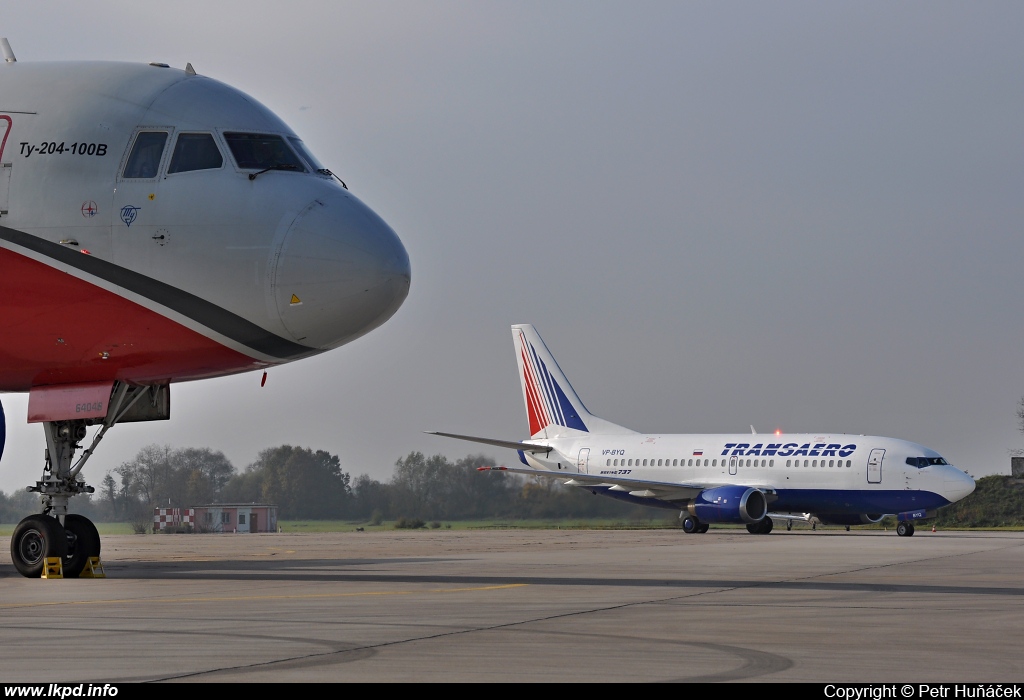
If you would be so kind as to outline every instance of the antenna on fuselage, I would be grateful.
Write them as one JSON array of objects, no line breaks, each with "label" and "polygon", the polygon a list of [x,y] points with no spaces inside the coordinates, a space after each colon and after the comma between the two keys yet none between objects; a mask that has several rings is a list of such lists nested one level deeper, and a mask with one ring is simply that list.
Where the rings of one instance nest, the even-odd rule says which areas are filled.
[{"label": "antenna on fuselage", "polygon": [[0,39],[0,49],[2,52],[6,63],[13,63],[17,60],[6,37]]},{"label": "antenna on fuselage", "polygon": [[192,76],[196,75],[196,72],[190,62],[188,62],[185,69],[186,74]]}]

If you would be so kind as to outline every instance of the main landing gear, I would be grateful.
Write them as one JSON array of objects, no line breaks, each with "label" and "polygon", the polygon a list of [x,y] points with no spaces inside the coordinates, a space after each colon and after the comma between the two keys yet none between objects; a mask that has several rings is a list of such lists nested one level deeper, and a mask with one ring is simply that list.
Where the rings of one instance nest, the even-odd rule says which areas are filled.
[{"label": "main landing gear", "polygon": [[[98,558],[101,550],[100,537],[94,524],[84,516],[68,513],[68,502],[73,495],[94,493],[94,489],[79,479],[80,472],[108,429],[122,420],[148,420],[150,415],[169,411],[169,403],[158,405],[167,399],[166,387],[132,387],[119,382],[114,385],[107,415],[104,419],[48,421],[43,423],[47,445],[42,479],[27,490],[41,494],[42,513],[26,517],[15,528],[11,542],[11,555],[14,566],[24,577],[35,578],[42,576],[47,568],[47,559],[60,558],[62,578],[77,578],[86,570],[91,558]],[[83,451],[77,462],[72,458],[86,436],[88,425],[103,423],[89,447]],[[151,402],[138,402],[145,396],[151,396]]]},{"label": "main landing gear", "polygon": [[915,528],[912,522],[903,521],[898,523],[896,530],[899,536],[913,536],[915,532]]},{"label": "main landing gear", "polygon": [[684,532],[688,534],[702,534],[708,532],[709,528],[709,524],[700,522],[701,521],[694,516],[688,515],[684,517],[682,525]]},{"label": "main landing gear", "polygon": [[[682,521],[682,529],[687,534],[700,534],[708,532],[710,526],[706,523],[702,523],[697,517],[690,515],[684,515]],[[768,534],[772,531],[774,524],[770,517],[766,517],[755,523],[746,524],[747,530],[752,534]]]}]

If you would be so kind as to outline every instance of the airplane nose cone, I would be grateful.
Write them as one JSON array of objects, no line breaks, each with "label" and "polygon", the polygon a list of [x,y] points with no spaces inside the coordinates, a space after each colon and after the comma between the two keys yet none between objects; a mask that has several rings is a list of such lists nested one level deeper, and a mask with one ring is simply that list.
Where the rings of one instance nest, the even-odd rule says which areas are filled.
[{"label": "airplane nose cone", "polygon": [[945,493],[943,495],[952,503],[960,500],[971,494],[975,490],[976,486],[974,479],[964,472],[954,467],[950,466],[944,476]]},{"label": "airplane nose cone", "polygon": [[411,274],[408,255],[397,235],[383,220],[356,198],[346,193],[314,200],[293,222],[280,248],[272,283],[273,296],[283,324],[296,341],[304,345],[326,350],[353,340],[382,324],[396,312],[409,293]]}]

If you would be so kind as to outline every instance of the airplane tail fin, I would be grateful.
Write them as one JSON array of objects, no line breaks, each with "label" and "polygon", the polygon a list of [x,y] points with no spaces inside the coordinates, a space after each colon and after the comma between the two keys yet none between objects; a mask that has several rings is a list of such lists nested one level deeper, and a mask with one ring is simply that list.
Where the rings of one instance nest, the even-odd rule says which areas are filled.
[{"label": "airplane tail fin", "polygon": [[628,433],[632,431],[599,418],[590,413],[583,404],[534,327],[529,324],[512,325],[518,367],[531,436],[535,438],[550,438],[572,435],[580,432],[603,433]]}]

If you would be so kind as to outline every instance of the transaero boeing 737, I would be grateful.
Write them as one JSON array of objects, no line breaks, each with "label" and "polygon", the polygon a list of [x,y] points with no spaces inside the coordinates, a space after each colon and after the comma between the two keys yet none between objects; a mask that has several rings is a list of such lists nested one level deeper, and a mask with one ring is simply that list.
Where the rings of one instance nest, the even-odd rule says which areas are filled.
[{"label": "transaero boeing 737", "polygon": [[516,450],[523,466],[486,468],[560,479],[563,483],[627,502],[679,510],[685,533],[705,533],[713,523],[743,523],[751,534],[771,533],[775,520],[810,519],[846,526],[879,522],[885,514],[896,514],[898,535],[914,535],[914,522],[934,516],[936,508],[961,500],[975,490],[974,480],[930,449],[908,441],[884,437],[823,433],[761,436],[756,434],[642,434],[596,417],[587,410],[532,325],[511,326],[531,439],[519,442],[437,432],[430,433]]},{"label": "transaero boeing 737", "polygon": [[[396,233],[323,165],[285,123],[255,99],[215,80],[159,63],[17,63],[6,39],[0,41],[5,60],[0,66],[0,392],[29,392],[28,421],[43,423],[47,450],[41,479],[29,489],[41,494],[41,512],[18,523],[10,545],[14,565],[24,576],[37,577],[56,559],[65,578],[79,576],[100,554],[100,538],[91,521],[67,511],[70,497],[93,491],[80,472],[106,432],[117,423],[169,419],[172,383],[263,369],[321,353],[354,340],[385,322],[401,306],[410,288],[410,261]],[[91,444],[73,460],[94,425]],[[0,409],[0,453],[5,439]]]}]

